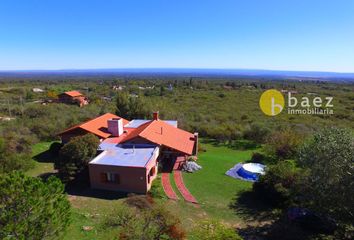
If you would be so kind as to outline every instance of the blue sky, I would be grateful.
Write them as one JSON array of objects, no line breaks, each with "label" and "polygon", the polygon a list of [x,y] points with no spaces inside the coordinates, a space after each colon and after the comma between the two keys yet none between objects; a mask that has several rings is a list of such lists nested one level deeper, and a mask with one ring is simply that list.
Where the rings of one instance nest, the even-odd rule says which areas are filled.
[{"label": "blue sky", "polygon": [[74,0],[1,0],[0,5],[0,70],[38,69],[109,68],[233,68],[288,70],[307,70],[349,72],[354,72],[354,1],[350,0],[325,1],[321,0],[192,0],[89,0],[82,1]]}]

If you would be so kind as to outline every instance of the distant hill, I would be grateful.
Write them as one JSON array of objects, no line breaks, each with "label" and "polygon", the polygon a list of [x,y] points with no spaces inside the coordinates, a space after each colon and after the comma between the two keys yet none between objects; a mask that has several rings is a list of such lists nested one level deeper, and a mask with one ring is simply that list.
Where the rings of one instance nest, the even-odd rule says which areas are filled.
[{"label": "distant hill", "polygon": [[307,80],[323,80],[354,81],[354,73],[325,72],[315,71],[293,71],[271,70],[249,69],[208,69],[186,68],[113,68],[111,69],[74,69],[52,70],[29,70],[7,71],[0,71],[0,76],[29,75],[40,75],[44,74],[65,75],[93,75],[97,74],[102,75],[108,74],[121,75],[175,75],[195,77],[200,76],[219,76],[238,77],[261,77],[277,79],[285,79],[299,80],[304,78]]}]

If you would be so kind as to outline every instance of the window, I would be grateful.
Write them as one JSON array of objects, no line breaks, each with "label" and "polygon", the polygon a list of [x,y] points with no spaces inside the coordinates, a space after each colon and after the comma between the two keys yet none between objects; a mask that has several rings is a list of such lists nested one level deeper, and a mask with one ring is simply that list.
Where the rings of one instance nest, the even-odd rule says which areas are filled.
[{"label": "window", "polygon": [[115,183],[119,184],[120,182],[120,178],[119,174],[108,172],[106,173],[101,173],[101,180],[104,182]]}]

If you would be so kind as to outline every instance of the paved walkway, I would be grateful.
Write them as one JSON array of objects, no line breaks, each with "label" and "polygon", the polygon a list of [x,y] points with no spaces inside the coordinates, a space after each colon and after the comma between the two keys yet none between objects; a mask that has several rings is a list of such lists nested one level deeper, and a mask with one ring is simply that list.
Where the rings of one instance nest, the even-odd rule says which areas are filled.
[{"label": "paved walkway", "polygon": [[192,195],[186,187],[183,181],[182,172],[179,170],[175,170],[173,173],[175,182],[177,187],[179,191],[183,197],[187,202],[196,203],[198,203],[194,196]]},{"label": "paved walkway", "polygon": [[174,200],[178,200],[178,196],[177,195],[174,191],[171,185],[170,180],[170,173],[164,173],[166,172],[162,173],[162,177],[161,178],[162,184],[164,191],[168,198]]},{"label": "paved walkway", "polygon": [[182,173],[180,169],[181,163],[185,161],[187,159],[183,156],[179,156],[181,157],[177,157],[175,162],[174,165],[172,173],[168,173],[164,172],[162,174],[162,185],[164,190],[169,199],[177,200],[178,198],[171,185],[170,180],[170,174],[173,174],[174,180],[178,189],[185,201],[193,203],[198,203],[194,196],[191,194],[185,185],[183,181],[183,178]]}]

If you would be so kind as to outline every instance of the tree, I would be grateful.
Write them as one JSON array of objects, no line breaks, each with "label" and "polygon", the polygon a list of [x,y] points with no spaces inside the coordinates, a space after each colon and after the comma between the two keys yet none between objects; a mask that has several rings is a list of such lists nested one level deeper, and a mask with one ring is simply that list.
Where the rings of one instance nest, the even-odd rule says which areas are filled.
[{"label": "tree", "polygon": [[64,233],[70,222],[70,214],[71,216],[70,204],[65,194],[63,195],[64,187],[60,181],[54,177],[50,177],[45,183],[39,178],[30,177],[18,172],[14,172],[6,175],[1,175],[0,180],[0,239],[55,239]]},{"label": "tree", "polygon": [[129,120],[129,111],[130,107],[129,100],[129,95],[125,92],[121,92],[117,95],[116,102],[116,114],[121,117],[124,118],[128,118]]},{"label": "tree", "polygon": [[116,108],[116,114],[121,117],[129,119],[140,118],[144,118],[148,116],[150,114],[147,102],[141,95],[133,97],[130,97],[128,94],[124,93],[120,93],[117,95]]},{"label": "tree", "polygon": [[164,96],[165,94],[165,88],[162,84],[160,87],[160,96]]},{"label": "tree", "polygon": [[260,176],[259,180],[253,184],[253,191],[261,198],[265,200],[270,204],[274,206],[287,206],[294,202],[295,195],[297,192],[296,190],[300,184],[302,178],[302,174],[301,169],[297,168],[293,161],[285,160],[287,161],[281,161],[274,165],[268,166],[265,175]]},{"label": "tree", "polygon": [[276,131],[269,135],[269,136],[266,140],[266,146],[265,148],[267,153],[271,156],[281,159],[292,159],[296,156],[299,145],[302,143],[302,137],[294,131],[293,131],[289,129],[287,129],[280,131]]},{"label": "tree", "polygon": [[96,154],[99,143],[99,139],[95,135],[91,134],[87,134],[85,135],[72,138],[69,142],[62,147],[59,153],[59,159],[55,166],[59,171],[59,175],[65,183],[66,182],[72,180],[80,173],[87,168],[88,163]]},{"label": "tree", "polygon": [[137,96],[139,97],[131,97],[129,100],[129,118],[132,119],[137,118],[141,118],[143,119],[149,116],[150,113],[149,112],[146,100],[141,96]]},{"label": "tree", "polygon": [[58,98],[58,94],[54,91],[48,91],[47,93],[47,97],[50,99],[57,99]]},{"label": "tree", "polygon": [[354,200],[354,183],[353,179],[354,173],[354,140],[353,133],[348,130],[333,128],[329,128],[316,133],[311,139],[302,146],[299,152],[298,163],[304,168],[309,170],[309,174],[303,183],[303,187],[300,194],[303,195],[303,204],[317,211],[328,215],[343,221],[354,222],[354,210],[353,206]]}]

